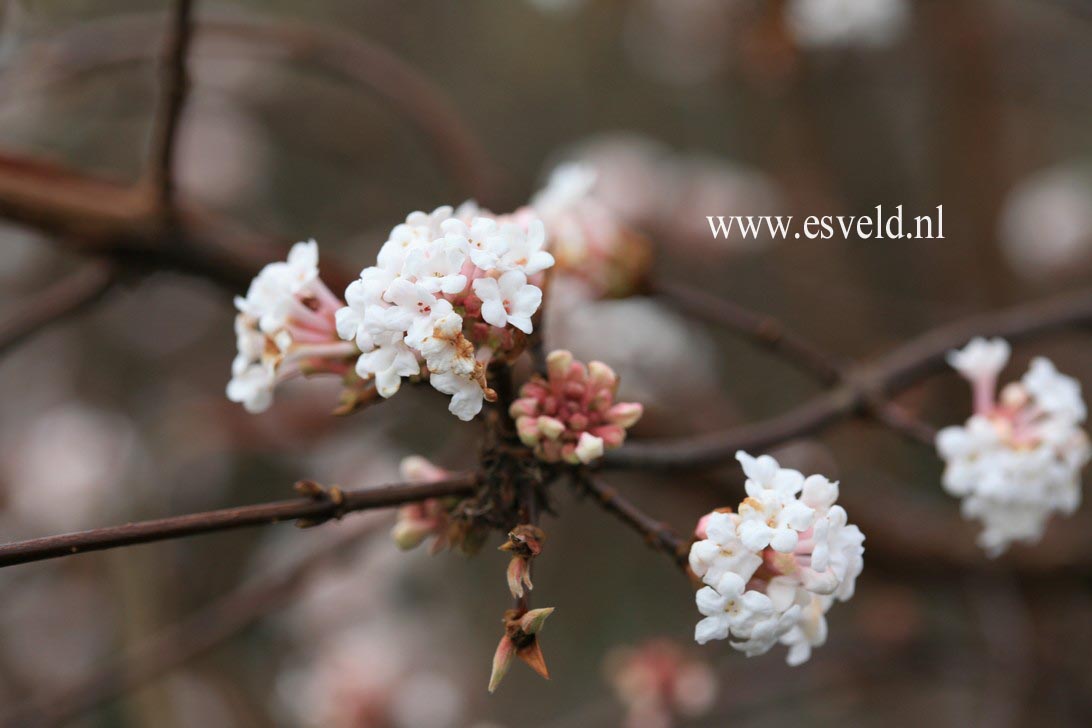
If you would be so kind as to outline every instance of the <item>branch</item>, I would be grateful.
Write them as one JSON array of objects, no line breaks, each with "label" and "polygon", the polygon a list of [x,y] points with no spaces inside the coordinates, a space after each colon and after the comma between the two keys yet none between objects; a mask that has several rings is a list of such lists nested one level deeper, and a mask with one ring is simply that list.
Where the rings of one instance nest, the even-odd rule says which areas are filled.
[{"label": "branch", "polygon": [[160,212],[169,213],[172,208],[174,189],[174,162],[178,132],[190,85],[187,67],[188,54],[194,30],[193,11],[194,0],[175,0],[162,65],[162,84],[157,112],[155,118],[152,153],[149,160],[148,181],[155,195]]},{"label": "branch", "polygon": [[112,266],[100,263],[92,263],[23,300],[20,310],[0,322],[0,357],[43,329],[91,306],[109,291],[116,279],[115,272]]},{"label": "branch", "polygon": [[926,332],[882,357],[849,370],[846,382],[779,416],[724,431],[661,440],[628,442],[621,449],[605,454],[604,465],[618,468],[691,468],[712,465],[731,460],[738,449],[763,449],[819,430],[833,423],[856,414],[868,414],[918,441],[925,441],[928,426],[915,424],[906,412],[885,407],[884,400],[944,367],[944,357],[949,350],[962,346],[974,336],[1002,336],[1013,342],[1067,327],[1092,325],[1092,288],[1042,301],[1018,306],[1000,312],[976,315]]},{"label": "branch", "polygon": [[670,282],[661,282],[651,286],[651,293],[660,297],[680,311],[702,321],[724,327],[743,335],[754,344],[780,354],[806,372],[812,374],[824,384],[835,384],[841,380],[843,372],[842,364],[781,323],[778,319],[768,315],[754,312],[734,302],[691,287]]},{"label": "branch", "polygon": [[343,553],[361,538],[374,531],[378,521],[363,521],[330,542],[319,546],[281,571],[256,580],[212,602],[85,677],[49,695],[36,696],[0,718],[0,724],[37,727],[58,726],[96,707],[142,686],[219,646],[283,605],[306,584],[315,567]]},{"label": "branch", "polygon": [[641,510],[618,492],[615,488],[592,476],[579,478],[579,483],[589,494],[593,496],[601,507],[641,534],[648,545],[669,555],[676,564],[685,570],[687,562],[689,543],[680,537],[666,524],[656,520]]},{"label": "branch", "polygon": [[438,497],[470,494],[474,489],[479,477],[473,473],[462,473],[442,481],[430,483],[400,483],[373,488],[339,491],[339,497],[300,498],[204,512],[11,543],[0,546],[0,567],[32,562],[85,552],[171,539],[193,535],[293,520],[317,523],[355,511],[393,506]]},{"label": "branch", "polygon": [[[331,27],[304,23],[203,14],[192,58],[237,57],[241,51],[252,57],[262,57],[307,65],[360,86],[380,99],[424,139],[436,160],[463,193],[487,204],[494,198],[500,173],[490,160],[484,148],[449,99],[431,80],[388,50],[360,36]],[[50,40],[38,41],[20,56],[41,75],[42,67],[50,80],[78,77],[97,70],[152,60],[158,51],[147,42],[162,21],[161,13],[137,13],[81,25]]]}]

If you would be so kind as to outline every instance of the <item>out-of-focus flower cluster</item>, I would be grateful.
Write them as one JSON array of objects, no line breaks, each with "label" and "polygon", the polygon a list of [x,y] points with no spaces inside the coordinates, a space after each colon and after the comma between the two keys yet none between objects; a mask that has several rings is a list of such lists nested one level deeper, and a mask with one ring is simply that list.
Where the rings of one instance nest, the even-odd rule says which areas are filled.
[{"label": "out-of-focus flower cluster", "polygon": [[627,429],[635,424],[644,412],[640,403],[614,403],[618,380],[613,370],[603,362],[593,361],[586,366],[575,360],[570,352],[558,349],[547,356],[547,379],[537,375],[522,386],[519,398],[511,405],[510,414],[515,420],[519,437],[524,444],[534,449],[535,455],[546,462],[589,463],[601,457],[606,449],[616,448],[624,442]]},{"label": "out-of-focus flower cluster", "polygon": [[824,644],[827,634],[826,613],[836,600],[846,601],[853,596],[856,579],[863,567],[863,535],[856,526],[848,524],[845,510],[836,504],[839,485],[818,474],[806,477],[799,471],[783,468],[768,454],[755,458],[741,451],[737,455],[747,477],[745,485],[747,496],[736,512],[716,511],[703,518],[696,531],[698,538],[690,550],[690,567],[706,586],[697,592],[696,603],[704,617],[695,628],[695,639],[700,645],[715,639],[731,639],[731,645],[750,656],[762,654],[779,642],[789,647],[787,662],[794,666],[809,660],[812,648]]},{"label": "out-of-focus flower cluster", "polygon": [[486,382],[485,369],[491,360],[510,360],[521,353],[542,299],[541,273],[554,265],[553,256],[545,250],[546,232],[543,223],[532,215],[497,217],[468,203],[457,212],[446,206],[429,213],[415,212],[393,230],[378,254],[377,265],[365,269],[346,291],[347,306],[337,312],[337,330],[342,338],[355,342],[361,353],[355,369],[362,378],[374,378],[379,394],[388,398],[398,391],[403,377],[420,375],[422,359],[433,387],[451,397],[450,412],[467,421],[480,411],[484,400],[496,398]]},{"label": "out-of-focus flower cluster", "polygon": [[238,352],[232,364],[232,378],[227,387],[227,396],[232,401],[242,403],[249,412],[261,412],[271,407],[275,385],[302,374],[326,372],[342,375],[349,371],[348,361],[356,349],[338,339],[335,323],[335,313],[343,304],[324,284],[318,274],[318,246],[314,240],[295,244],[290,251],[287,260],[268,264],[252,282],[245,297],[237,297],[235,303],[239,313],[236,317],[235,328]]},{"label": "out-of-focus flower cluster", "polygon": [[605,666],[607,678],[626,710],[625,728],[669,728],[676,723],[676,718],[693,719],[707,714],[713,706],[717,692],[716,678],[712,669],[706,662],[689,657],[676,643],[658,638],[636,647],[617,648],[608,655]]},{"label": "out-of-focus flower cluster", "polygon": [[963,516],[981,521],[984,527],[977,541],[993,557],[1005,551],[1014,542],[1036,543],[1041,537],[1047,521],[1054,512],[1070,514],[1080,505],[1080,470],[1092,456],[1088,435],[1080,427],[1087,415],[1078,381],[1059,373],[1047,358],[1036,357],[1021,381],[1008,384],[996,397],[997,377],[1010,358],[1010,346],[1002,339],[974,339],[962,350],[950,352],[947,360],[973,387],[974,413],[963,426],[946,427],[937,434],[936,446],[946,465],[942,483],[949,493],[962,499]]},{"label": "out-of-focus flower cluster", "polygon": [[850,46],[881,47],[889,45],[900,36],[908,24],[910,9],[905,0],[790,0],[786,7],[787,24],[798,44],[807,48]]}]

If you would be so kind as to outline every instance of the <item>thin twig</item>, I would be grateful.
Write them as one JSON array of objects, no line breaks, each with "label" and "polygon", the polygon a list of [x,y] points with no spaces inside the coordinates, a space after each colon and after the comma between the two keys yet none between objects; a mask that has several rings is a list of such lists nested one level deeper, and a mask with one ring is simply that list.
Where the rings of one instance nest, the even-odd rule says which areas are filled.
[{"label": "thin twig", "polygon": [[20,310],[0,321],[0,356],[51,325],[88,308],[100,299],[110,290],[116,279],[114,267],[105,263],[91,263],[20,302]]},{"label": "thin twig", "polygon": [[156,198],[157,208],[161,214],[169,214],[173,207],[175,163],[178,133],[190,86],[190,80],[187,67],[190,44],[194,33],[193,8],[194,0],[175,0],[161,66],[162,82],[156,116],[152,151],[149,162],[148,179]]},{"label": "thin twig", "polygon": [[473,473],[462,473],[434,483],[400,483],[365,489],[338,491],[336,497],[299,498],[191,514],[11,543],[0,546],[0,567],[59,557],[73,554],[252,526],[295,520],[317,523],[355,511],[393,506],[438,497],[469,494],[474,489],[478,476]]},{"label": "thin twig", "polygon": [[688,542],[684,541],[671,527],[647,514],[622,495],[613,487],[593,476],[588,476],[578,479],[580,484],[596,501],[604,510],[614,515],[641,535],[647,544],[669,555],[678,566],[685,569],[687,562]]},{"label": "thin twig", "polygon": [[[825,392],[787,412],[769,419],[723,431],[652,441],[633,441],[605,456],[604,465],[618,468],[686,468],[713,465],[730,460],[738,449],[762,449],[811,433],[856,414],[876,414],[884,424],[891,425],[908,416],[874,405],[943,368],[945,355],[950,350],[961,346],[975,336],[999,336],[1015,341],[1067,327],[1092,325],[1092,288],[1017,307],[998,312],[976,315],[926,332],[884,356],[850,370],[846,383]],[[914,439],[922,441],[927,433],[924,426],[915,428]]]},{"label": "thin twig", "polygon": [[1,725],[40,728],[60,725],[98,706],[141,687],[223,644],[248,627],[282,606],[303,587],[319,565],[344,553],[363,537],[372,532],[381,521],[372,520],[362,522],[296,560],[281,571],[259,578],[212,602],[85,677],[51,694],[37,696],[0,718]]},{"label": "thin twig", "polygon": [[689,316],[710,323],[728,328],[747,337],[752,343],[780,354],[789,361],[820,380],[823,384],[834,384],[841,380],[844,366],[774,317],[752,311],[732,301],[687,286],[662,281],[652,285],[651,292]]}]

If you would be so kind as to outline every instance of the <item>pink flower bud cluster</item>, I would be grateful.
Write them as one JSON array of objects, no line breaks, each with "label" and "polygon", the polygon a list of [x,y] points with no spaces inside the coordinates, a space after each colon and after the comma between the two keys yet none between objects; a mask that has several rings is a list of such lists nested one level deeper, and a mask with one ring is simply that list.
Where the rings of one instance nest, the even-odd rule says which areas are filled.
[{"label": "pink flower bud cluster", "polygon": [[[405,551],[415,548],[429,538],[436,537],[428,549],[431,554],[438,553],[449,545],[450,517],[450,506],[437,498],[430,498],[423,501],[408,504],[399,508],[396,523],[392,529],[391,536],[397,546]],[[400,466],[400,474],[405,481],[413,483],[429,483],[441,481],[451,476],[451,472],[432,463],[422,456],[410,456],[403,459]]]},{"label": "pink flower bud cluster", "polygon": [[602,362],[594,361],[586,366],[575,360],[570,352],[558,349],[547,356],[547,379],[537,375],[521,387],[519,398],[511,405],[510,414],[515,419],[519,437],[524,444],[533,449],[537,457],[547,462],[589,463],[602,456],[605,450],[620,446],[625,439],[627,429],[635,424],[644,412],[640,403],[614,403],[618,380],[614,371]]},{"label": "pink flower bud cluster", "polygon": [[655,639],[635,647],[618,648],[611,652],[606,663],[606,673],[617,697],[625,705],[626,715],[624,724],[626,728],[658,728],[675,725],[678,719],[695,719],[707,714],[713,707],[717,694],[716,678],[711,666],[705,662],[688,656],[677,644],[665,639]]}]

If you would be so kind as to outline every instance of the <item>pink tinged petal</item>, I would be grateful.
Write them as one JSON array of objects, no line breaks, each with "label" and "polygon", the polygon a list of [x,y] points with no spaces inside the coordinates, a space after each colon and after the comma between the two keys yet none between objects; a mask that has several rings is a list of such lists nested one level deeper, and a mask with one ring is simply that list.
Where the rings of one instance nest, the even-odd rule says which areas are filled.
[{"label": "pink tinged petal", "polygon": [[605,389],[613,391],[617,384],[617,376],[611,367],[602,362],[597,361],[593,361],[588,364],[589,382],[594,389]]},{"label": "pink tinged petal", "polygon": [[539,409],[539,399],[532,397],[526,397],[515,400],[510,408],[510,416],[515,418],[522,417],[532,417],[536,415]]},{"label": "pink tinged petal", "polygon": [[537,419],[533,417],[519,417],[516,421],[517,433],[522,443],[529,447],[533,447],[539,442],[541,434],[537,423]]},{"label": "pink tinged petal", "polygon": [[606,448],[617,448],[624,442],[626,435],[625,429],[617,425],[608,425],[606,426],[598,427],[591,430],[592,434],[602,439]]},{"label": "pink tinged petal", "polygon": [[606,414],[607,420],[624,428],[630,428],[640,419],[643,414],[643,406],[639,403],[618,403],[609,409]]}]

